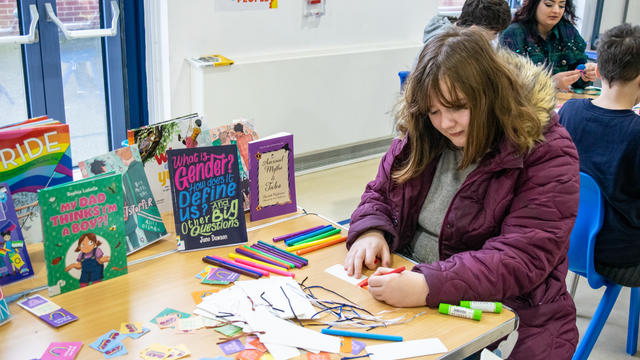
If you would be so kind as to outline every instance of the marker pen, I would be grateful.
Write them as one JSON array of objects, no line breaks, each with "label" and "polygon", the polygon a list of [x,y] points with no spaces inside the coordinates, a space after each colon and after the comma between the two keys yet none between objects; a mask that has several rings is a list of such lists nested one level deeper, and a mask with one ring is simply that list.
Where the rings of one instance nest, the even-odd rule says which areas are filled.
[{"label": "marker pen", "polygon": [[482,311],[475,309],[470,309],[458,306],[450,305],[451,304],[439,303],[439,313],[443,314],[466,318],[471,319],[478,321],[481,319]]},{"label": "marker pen", "polygon": [[476,301],[464,301],[460,300],[460,306],[465,308],[481,310],[483,312],[501,313],[502,309],[502,303],[498,302]]}]

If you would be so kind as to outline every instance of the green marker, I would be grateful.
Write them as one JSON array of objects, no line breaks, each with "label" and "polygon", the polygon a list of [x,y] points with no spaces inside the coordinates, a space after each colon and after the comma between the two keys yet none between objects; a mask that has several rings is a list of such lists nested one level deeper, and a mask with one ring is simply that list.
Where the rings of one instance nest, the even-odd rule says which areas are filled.
[{"label": "green marker", "polygon": [[445,314],[460,317],[471,319],[478,321],[480,321],[482,313],[480,310],[467,308],[448,304],[440,303],[439,306],[439,311],[441,314]]},{"label": "green marker", "polygon": [[480,310],[483,312],[501,313],[502,309],[502,303],[498,302],[474,301],[460,301],[460,306],[467,308]]}]

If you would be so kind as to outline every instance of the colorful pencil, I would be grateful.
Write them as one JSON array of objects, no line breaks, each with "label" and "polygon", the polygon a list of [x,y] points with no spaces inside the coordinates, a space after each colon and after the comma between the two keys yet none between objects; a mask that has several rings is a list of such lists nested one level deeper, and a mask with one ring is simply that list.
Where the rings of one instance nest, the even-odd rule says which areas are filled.
[{"label": "colorful pencil", "polygon": [[208,255],[207,257],[227,264],[230,265],[242,268],[246,269],[244,270],[252,271],[264,276],[264,272],[265,271],[252,269],[248,267],[239,265],[234,263],[233,260],[229,259],[225,259],[225,258],[214,255]]},{"label": "colorful pencil", "polygon": [[306,239],[287,244],[288,246],[292,246],[299,245],[315,241],[321,239],[322,239],[338,234],[343,230],[339,229],[333,229],[331,230],[323,233]]},{"label": "colorful pencil", "polygon": [[317,250],[330,246],[343,242],[348,238],[346,236],[342,236],[342,237],[321,243],[316,245],[301,249],[296,251],[296,254],[301,255]]},{"label": "colorful pencil", "polygon": [[260,250],[277,257],[292,263],[294,264],[296,268],[301,268],[307,264],[297,258],[293,257],[287,255],[288,253],[276,250],[272,248],[265,246],[261,244],[254,244],[249,247],[255,249]]},{"label": "colorful pencil", "polygon": [[253,259],[262,261],[282,268],[288,270],[289,268],[288,266],[282,263],[274,261],[265,257],[242,248],[236,248],[235,251],[237,253]]},{"label": "colorful pencil", "polygon": [[322,228],[312,232],[301,235],[285,240],[285,242],[287,245],[318,235],[332,230],[335,229],[332,225],[327,225],[323,227]]},{"label": "colorful pencil", "polygon": [[275,268],[275,267],[266,266],[259,264],[253,262],[248,260],[238,258],[233,260],[239,263],[254,267],[259,268],[268,272],[284,276],[289,276],[293,278],[295,278],[295,274]]},{"label": "colorful pencil", "polygon": [[392,341],[403,341],[403,337],[399,336],[396,336],[379,334],[342,330],[323,328],[320,333],[347,337],[365,338],[370,339]]},{"label": "colorful pencil", "polygon": [[235,272],[254,278],[260,278],[262,275],[259,273],[236,266],[210,258],[206,256],[202,258],[203,262],[220,267],[224,268],[231,271]]},{"label": "colorful pencil", "polygon": [[290,268],[292,268],[296,266],[292,263],[285,260],[283,260],[268,254],[259,250],[251,248],[251,247],[244,245],[243,248],[250,251],[254,252],[260,255],[266,256],[266,257],[278,262],[284,263],[286,265]]},{"label": "colorful pencil", "polygon": [[310,247],[324,243],[343,237],[339,233],[338,235],[334,235],[326,238],[317,240],[312,242],[296,245],[289,247],[286,248],[287,251],[291,251],[291,252],[302,249]]},{"label": "colorful pencil", "polygon": [[287,234],[278,236],[273,238],[273,242],[276,242],[291,238],[300,235],[314,231],[324,227],[324,225],[320,225],[315,227],[299,231],[292,233]]},{"label": "colorful pencil", "polygon": [[258,239],[258,243],[261,244],[271,247],[289,255],[297,258],[307,265],[308,265],[308,260],[305,258],[286,251],[286,250],[280,248],[262,241]]},{"label": "colorful pencil", "polygon": [[[396,273],[400,273],[406,270],[404,266],[401,266],[401,267],[394,269],[385,273],[379,274],[382,275],[386,275]],[[363,287],[368,285],[368,283],[369,277],[358,283],[359,288],[360,287]]]}]

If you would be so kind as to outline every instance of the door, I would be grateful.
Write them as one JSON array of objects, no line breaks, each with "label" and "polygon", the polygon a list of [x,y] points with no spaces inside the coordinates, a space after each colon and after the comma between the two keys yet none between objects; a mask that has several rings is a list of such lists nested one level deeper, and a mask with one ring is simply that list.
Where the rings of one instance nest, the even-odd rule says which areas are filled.
[{"label": "door", "polygon": [[102,154],[119,145],[126,135],[122,62],[119,1],[114,0],[0,0],[0,125],[21,121],[29,117],[45,115],[70,125],[72,157],[74,164],[81,160]]}]

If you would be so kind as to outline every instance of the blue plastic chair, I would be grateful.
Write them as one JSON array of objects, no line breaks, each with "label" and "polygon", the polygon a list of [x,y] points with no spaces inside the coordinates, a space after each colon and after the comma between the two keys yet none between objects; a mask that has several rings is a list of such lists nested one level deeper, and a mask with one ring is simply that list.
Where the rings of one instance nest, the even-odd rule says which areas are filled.
[{"label": "blue plastic chair", "polygon": [[[581,276],[586,277],[591,288],[597,289],[605,285],[606,289],[588,327],[573,356],[573,360],[587,359],[612,309],[621,290],[622,286],[608,281],[595,271],[594,260],[595,239],[602,226],[604,211],[604,200],[597,184],[590,176],[584,173],[580,173],[580,200],[578,214],[570,238],[570,248],[568,253],[569,263],[569,269]],[[627,345],[626,352],[633,356],[637,350],[639,312],[640,308],[640,288],[632,288],[631,293]]]}]

